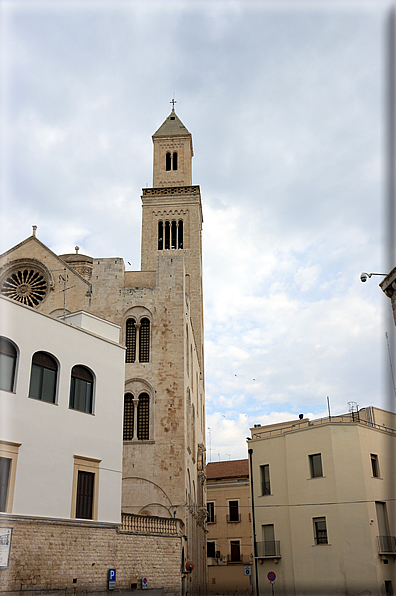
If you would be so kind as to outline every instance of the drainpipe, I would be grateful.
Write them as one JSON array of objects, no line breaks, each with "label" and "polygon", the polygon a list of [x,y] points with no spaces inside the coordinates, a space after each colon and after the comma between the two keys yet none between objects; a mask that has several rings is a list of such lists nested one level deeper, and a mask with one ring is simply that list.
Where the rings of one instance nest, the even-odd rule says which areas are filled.
[{"label": "drainpipe", "polygon": [[252,511],[253,533],[253,552],[254,562],[255,576],[256,592],[256,596],[259,596],[258,572],[257,565],[257,545],[256,540],[255,517],[254,499],[253,480],[253,472],[252,459],[253,449],[249,447],[248,451],[249,455],[250,471],[251,497],[252,501]]}]

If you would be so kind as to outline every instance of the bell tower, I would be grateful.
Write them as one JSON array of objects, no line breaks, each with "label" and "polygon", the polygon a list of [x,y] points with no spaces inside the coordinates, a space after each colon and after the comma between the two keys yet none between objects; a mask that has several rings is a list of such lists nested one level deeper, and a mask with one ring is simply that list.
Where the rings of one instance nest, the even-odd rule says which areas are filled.
[{"label": "bell tower", "polygon": [[192,159],[193,155],[192,136],[176,114],[173,106],[172,111],[152,137],[153,143],[153,188],[144,188],[142,196],[142,238],[141,267],[142,271],[155,271],[157,266],[157,256],[165,254],[183,254],[186,279],[185,287],[189,299],[191,315],[200,366],[203,371],[203,307],[202,284],[202,213],[200,187],[192,185]]}]

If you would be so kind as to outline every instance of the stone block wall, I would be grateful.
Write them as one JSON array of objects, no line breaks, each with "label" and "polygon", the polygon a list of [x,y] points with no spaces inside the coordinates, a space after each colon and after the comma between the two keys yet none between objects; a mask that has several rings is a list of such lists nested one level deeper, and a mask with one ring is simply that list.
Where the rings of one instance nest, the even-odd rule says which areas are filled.
[{"label": "stone block wall", "polygon": [[0,591],[33,590],[53,590],[67,588],[68,593],[76,594],[94,591],[106,591],[108,587],[108,570],[115,567],[117,576],[117,589],[130,589],[132,584],[137,582],[137,588],[141,588],[141,580],[145,575],[148,579],[148,588],[164,588],[164,593],[172,596],[181,594],[182,576],[181,572],[182,540],[181,535],[125,533],[117,525],[80,521],[35,519],[9,515],[2,515],[0,519],[0,527],[13,528],[9,569],[0,569]]}]

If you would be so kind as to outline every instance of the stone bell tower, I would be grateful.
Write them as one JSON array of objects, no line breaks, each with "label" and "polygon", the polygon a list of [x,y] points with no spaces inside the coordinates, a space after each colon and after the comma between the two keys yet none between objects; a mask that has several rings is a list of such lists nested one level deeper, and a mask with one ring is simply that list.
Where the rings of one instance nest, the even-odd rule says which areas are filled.
[{"label": "stone bell tower", "polygon": [[193,150],[191,134],[177,116],[173,107],[170,114],[153,136],[153,188],[143,188],[142,203],[143,210],[142,219],[142,242],[141,265],[142,271],[156,270],[157,257],[165,252],[183,254],[186,279],[186,292],[189,298],[190,312],[201,370],[203,372],[203,307],[202,284],[202,213],[200,187],[192,185],[192,164]]}]

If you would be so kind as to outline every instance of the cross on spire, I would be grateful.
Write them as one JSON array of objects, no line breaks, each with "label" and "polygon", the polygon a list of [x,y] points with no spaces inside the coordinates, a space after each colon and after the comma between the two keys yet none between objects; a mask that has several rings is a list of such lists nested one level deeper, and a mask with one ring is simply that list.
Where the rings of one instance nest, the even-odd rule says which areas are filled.
[{"label": "cross on spire", "polygon": [[172,111],[174,111],[174,106],[176,102],[177,104],[177,102],[174,97],[173,95],[173,99],[169,102],[172,103]]}]

